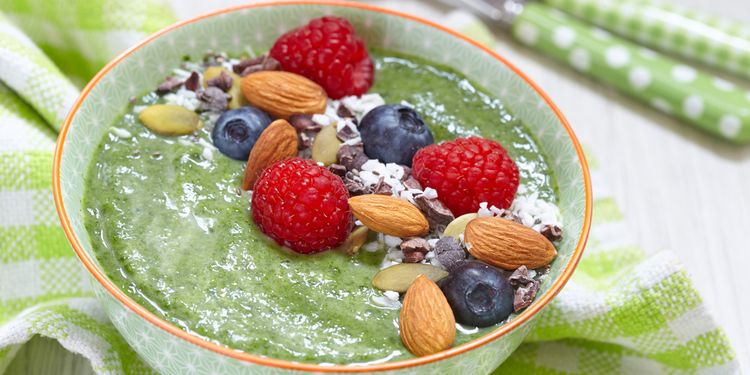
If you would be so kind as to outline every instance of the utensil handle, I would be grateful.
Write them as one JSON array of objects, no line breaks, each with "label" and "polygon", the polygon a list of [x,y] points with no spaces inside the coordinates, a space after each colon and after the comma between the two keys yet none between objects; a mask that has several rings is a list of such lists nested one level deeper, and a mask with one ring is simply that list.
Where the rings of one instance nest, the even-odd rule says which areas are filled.
[{"label": "utensil handle", "polygon": [[750,26],[737,21],[721,18],[673,5],[658,3],[652,0],[618,0],[612,1],[590,0],[543,0],[549,5],[573,15],[585,21],[610,30],[624,37],[637,41],[642,44],[691,59],[746,77],[750,77]]},{"label": "utensil handle", "polygon": [[739,89],[729,82],[724,81],[681,63],[581,22],[565,14],[540,3],[528,3],[511,27],[512,35],[523,43],[573,67],[580,72],[607,84],[632,97],[657,109],[713,134],[738,143],[750,142],[750,94]]}]

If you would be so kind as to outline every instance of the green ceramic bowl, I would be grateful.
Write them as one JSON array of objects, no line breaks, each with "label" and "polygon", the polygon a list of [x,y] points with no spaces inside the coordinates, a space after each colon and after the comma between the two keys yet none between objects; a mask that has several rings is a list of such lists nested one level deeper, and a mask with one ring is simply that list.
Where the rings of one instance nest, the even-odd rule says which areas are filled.
[{"label": "green ceramic bowl", "polygon": [[[571,275],[581,255],[588,233],[591,216],[591,191],[587,168],[581,148],[568,123],[544,93],[519,70],[492,51],[461,35],[424,20],[388,10],[355,3],[295,1],[291,2],[258,4],[224,10],[173,25],[146,39],[108,64],[86,87],[67,118],[59,138],[54,167],[54,188],[56,204],[68,239],[93,278],[96,292],[115,326],[143,359],[161,372],[170,374],[199,373],[286,373],[307,371],[328,372],[372,372],[481,374],[491,372],[513,352],[532,328],[533,318],[559,291]],[[559,202],[567,235],[559,247],[559,255],[552,264],[550,277],[542,284],[539,296],[532,306],[506,324],[487,335],[463,345],[430,356],[369,366],[325,366],[284,361],[236,351],[207,341],[187,333],[144,309],[122,292],[107,278],[96,260],[83,220],[82,201],[85,175],[99,142],[117,118],[125,111],[130,97],[150,91],[187,55],[197,59],[208,49],[241,52],[249,45],[256,50],[268,49],[280,33],[327,13],[347,17],[369,45],[420,56],[457,69],[501,100],[528,125],[549,157],[559,182]]]}]

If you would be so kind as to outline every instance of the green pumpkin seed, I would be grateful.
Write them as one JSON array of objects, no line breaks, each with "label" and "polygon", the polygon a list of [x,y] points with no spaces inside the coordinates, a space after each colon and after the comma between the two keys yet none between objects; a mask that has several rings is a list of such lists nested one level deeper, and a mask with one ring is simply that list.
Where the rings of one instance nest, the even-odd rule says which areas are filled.
[{"label": "green pumpkin seed", "polygon": [[139,113],[139,120],[149,129],[158,134],[169,136],[183,135],[190,134],[201,128],[203,124],[198,114],[181,106],[165,104],[158,104],[147,107]]},{"label": "green pumpkin seed", "polygon": [[466,227],[470,221],[478,217],[477,213],[469,213],[458,217],[452,221],[448,224],[443,232],[443,236],[450,236],[458,239],[460,235],[464,233]]},{"label": "green pumpkin seed", "polygon": [[316,136],[312,146],[312,159],[317,162],[321,162],[326,166],[337,162],[337,157],[338,151],[341,145],[341,141],[337,138],[336,125],[332,124],[323,128]]},{"label": "green pumpkin seed", "polygon": [[344,243],[338,248],[349,255],[353,255],[357,253],[361,247],[366,241],[368,237],[369,229],[364,226],[359,226],[352,231]]},{"label": "green pumpkin seed", "polygon": [[436,282],[445,277],[448,276],[448,272],[440,268],[428,264],[416,263],[402,263],[384,269],[377,273],[372,280],[372,285],[376,288],[383,291],[395,291],[401,293],[406,292],[408,288],[419,275],[424,275],[434,282]]}]

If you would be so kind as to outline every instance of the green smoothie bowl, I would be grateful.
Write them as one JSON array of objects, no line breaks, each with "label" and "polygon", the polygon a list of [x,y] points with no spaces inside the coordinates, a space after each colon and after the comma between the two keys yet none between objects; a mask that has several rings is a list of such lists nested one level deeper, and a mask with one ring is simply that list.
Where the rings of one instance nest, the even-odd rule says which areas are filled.
[{"label": "green smoothie bowl", "polygon": [[581,146],[561,113],[535,84],[498,54],[463,36],[426,20],[369,5],[332,1],[295,1],[255,4],[223,10],[175,24],[147,38],[108,64],[85,88],[64,123],[54,158],[54,198],[67,239],[93,278],[94,290],[112,322],[141,358],[162,374],[353,372],[489,374],[513,352],[532,329],[534,318],[566,284],[582,255],[591,222],[591,185]]}]

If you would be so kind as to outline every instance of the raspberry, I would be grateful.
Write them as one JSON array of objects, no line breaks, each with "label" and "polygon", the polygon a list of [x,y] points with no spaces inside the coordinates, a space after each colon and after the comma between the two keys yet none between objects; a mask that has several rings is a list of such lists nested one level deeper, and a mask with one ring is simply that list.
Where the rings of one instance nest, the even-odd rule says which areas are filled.
[{"label": "raspberry", "polygon": [[352,219],[348,203],[348,194],[342,179],[312,161],[299,158],[291,158],[276,163],[265,169],[255,184],[252,197],[252,216],[260,230],[281,245],[286,246],[296,252],[306,254],[320,252],[337,246],[344,242],[350,232]]},{"label": "raspberry", "polygon": [[345,18],[326,16],[311,21],[306,25],[290,31],[278,38],[270,51],[270,56],[278,60],[284,70],[302,75],[314,81],[323,87],[330,98],[337,99],[345,96],[354,95],[358,96],[364,94],[372,86],[374,78],[374,68],[363,41],[357,37],[351,24]]},{"label": "raspberry", "polygon": [[422,186],[434,188],[438,193],[438,198],[457,216],[477,211],[481,202],[486,202],[499,208],[509,208],[519,185],[519,174],[517,166],[500,144],[491,140],[474,137],[470,137],[428,146],[419,150],[415,155],[413,161],[413,174]]}]

